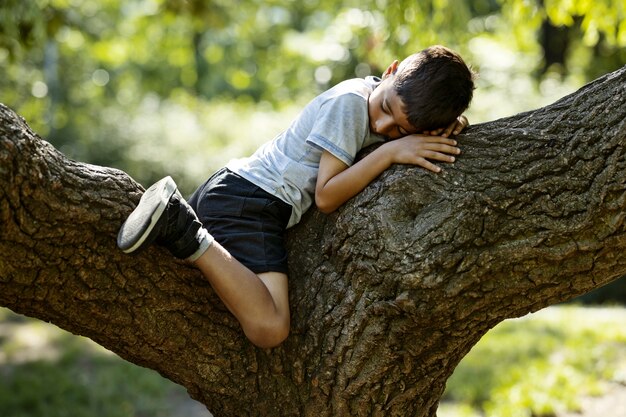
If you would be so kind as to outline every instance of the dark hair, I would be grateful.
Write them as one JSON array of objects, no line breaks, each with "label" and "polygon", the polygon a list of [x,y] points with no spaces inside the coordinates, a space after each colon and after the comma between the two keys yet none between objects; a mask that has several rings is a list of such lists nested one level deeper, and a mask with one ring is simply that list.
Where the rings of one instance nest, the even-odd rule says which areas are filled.
[{"label": "dark hair", "polygon": [[429,130],[446,127],[451,123],[469,106],[473,95],[475,74],[457,53],[443,46],[437,45],[423,50],[406,58],[398,67],[394,81],[394,87],[404,104],[409,123],[418,131]]}]

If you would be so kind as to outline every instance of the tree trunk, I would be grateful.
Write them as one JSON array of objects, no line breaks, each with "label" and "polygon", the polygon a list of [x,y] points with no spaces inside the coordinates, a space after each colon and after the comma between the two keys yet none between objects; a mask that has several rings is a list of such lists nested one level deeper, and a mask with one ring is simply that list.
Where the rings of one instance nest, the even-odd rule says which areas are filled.
[{"label": "tree trunk", "polygon": [[487,330],[507,318],[519,316],[582,294],[626,273],[626,103],[626,66],[543,109],[471,127],[460,139],[463,154],[439,175],[409,166],[395,166],[329,217],[311,209],[301,224],[289,232],[292,333],[283,346],[270,350],[257,349],[247,341],[235,321],[197,270],[173,258],[157,246],[140,255],[126,256],[115,247],[116,230],[140,198],[142,188],[121,171],[70,161],[30,131],[24,122],[3,105],[0,114],[0,305],[53,323],[76,334],[85,335],[132,362],[157,370],[164,376],[186,387],[194,398],[204,403],[217,416],[434,416],[446,382],[456,365]]}]

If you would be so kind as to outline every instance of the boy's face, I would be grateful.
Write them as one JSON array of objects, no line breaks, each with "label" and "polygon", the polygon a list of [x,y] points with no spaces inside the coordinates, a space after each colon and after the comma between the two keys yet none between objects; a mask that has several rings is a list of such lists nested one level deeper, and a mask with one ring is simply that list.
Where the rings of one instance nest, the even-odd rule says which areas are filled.
[{"label": "boy's face", "polygon": [[385,137],[389,139],[395,139],[412,134],[416,133],[415,129],[408,121],[404,108],[404,103],[398,95],[393,85],[393,79],[398,65],[398,61],[394,61],[383,74],[383,81],[374,90],[370,95],[368,101],[369,127],[371,132]]}]

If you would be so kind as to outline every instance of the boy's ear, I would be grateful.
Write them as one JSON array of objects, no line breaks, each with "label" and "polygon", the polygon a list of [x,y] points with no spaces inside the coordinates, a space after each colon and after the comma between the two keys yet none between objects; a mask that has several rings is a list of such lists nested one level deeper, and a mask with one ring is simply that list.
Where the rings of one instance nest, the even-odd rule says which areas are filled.
[{"label": "boy's ear", "polygon": [[390,75],[394,75],[397,70],[399,63],[399,61],[398,60],[394,60],[388,67],[384,72],[382,78],[384,79],[388,77]]}]

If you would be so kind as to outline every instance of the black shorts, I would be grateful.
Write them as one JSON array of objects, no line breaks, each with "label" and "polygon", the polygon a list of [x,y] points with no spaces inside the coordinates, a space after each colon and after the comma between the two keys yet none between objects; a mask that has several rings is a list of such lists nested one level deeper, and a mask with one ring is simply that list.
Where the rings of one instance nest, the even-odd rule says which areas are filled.
[{"label": "black shorts", "polygon": [[285,246],[285,231],[291,215],[291,206],[240,176],[224,168],[217,172],[195,191],[188,201],[209,233],[235,258],[255,273],[272,272],[288,273],[287,252]]}]

